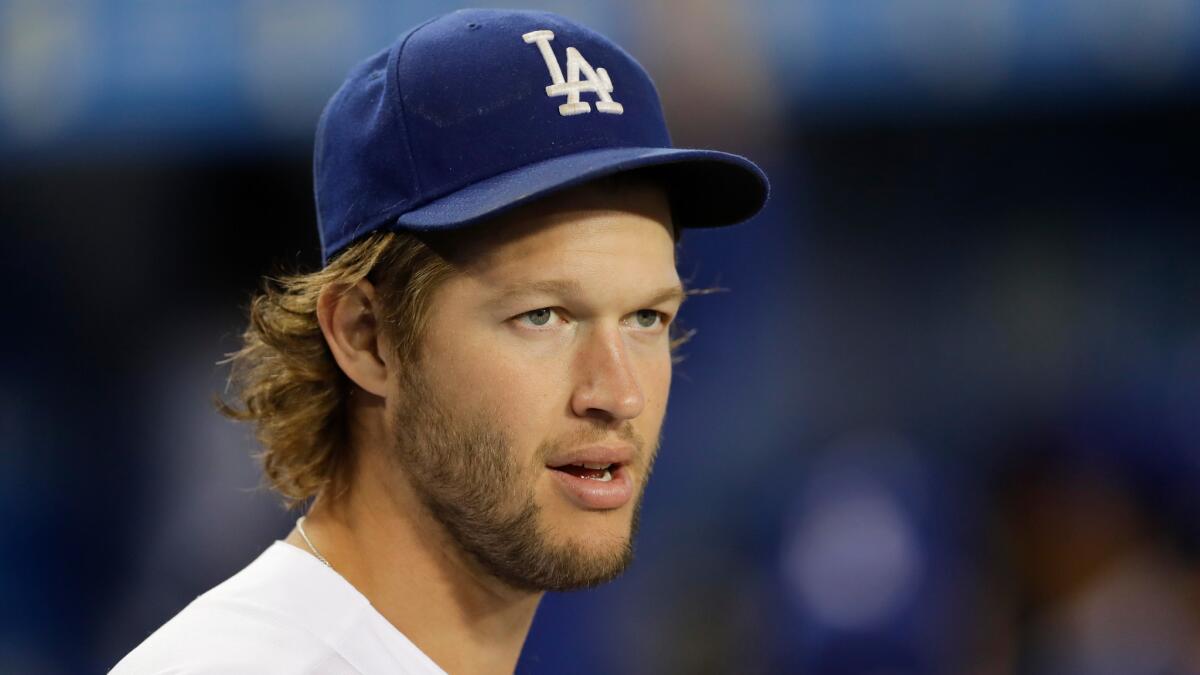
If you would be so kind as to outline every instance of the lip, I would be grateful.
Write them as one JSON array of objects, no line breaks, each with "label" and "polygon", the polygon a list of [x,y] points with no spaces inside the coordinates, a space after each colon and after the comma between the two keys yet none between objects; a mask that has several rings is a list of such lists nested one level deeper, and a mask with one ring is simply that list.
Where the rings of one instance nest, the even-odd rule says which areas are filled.
[{"label": "lip", "polygon": [[634,481],[628,466],[624,464],[617,464],[611,471],[613,480],[605,482],[582,477],[547,467],[564,496],[578,507],[588,510],[610,510],[620,508],[630,501],[633,495]]},{"label": "lip", "polygon": [[572,464],[617,464],[623,467],[631,462],[634,454],[632,445],[595,445],[574,449],[556,456],[547,462],[546,466],[551,469]]}]

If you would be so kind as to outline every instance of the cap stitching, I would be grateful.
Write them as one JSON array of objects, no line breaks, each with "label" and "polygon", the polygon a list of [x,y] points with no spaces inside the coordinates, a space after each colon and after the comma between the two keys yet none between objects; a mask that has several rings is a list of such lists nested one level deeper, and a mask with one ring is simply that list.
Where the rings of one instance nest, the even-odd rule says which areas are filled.
[{"label": "cap stitching", "polygon": [[[399,68],[403,52],[409,40],[424,27],[443,17],[436,16],[420,24],[410,31],[396,50],[396,57],[394,62],[395,70],[392,77],[395,90],[394,95],[396,107],[395,114],[398,122],[403,130],[405,155],[407,157],[416,192],[419,195],[423,193],[421,182],[412,153],[403,100],[399,79]],[[398,202],[371,215],[373,217],[396,206]]]}]

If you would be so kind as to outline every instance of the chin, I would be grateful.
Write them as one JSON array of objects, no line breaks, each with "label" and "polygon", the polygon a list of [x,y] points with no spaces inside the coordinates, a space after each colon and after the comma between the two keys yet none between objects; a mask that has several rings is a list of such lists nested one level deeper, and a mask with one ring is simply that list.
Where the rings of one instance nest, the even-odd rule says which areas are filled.
[{"label": "chin", "polygon": [[573,549],[584,555],[599,558],[618,557],[631,547],[633,532],[628,513],[611,513],[604,517],[572,518],[570,522],[560,523],[546,528],[549,534],[549,544],[557,548],[566,548]]},{"label": "chin", "polygon": [[610,541],[602,544],[594,541],[586,542],[575,540],[561,548],[557,549],[561,555],[559,573],[551,582],[543,585],[541,590],[558,591],[566,591],[591,588],[611,582],[624,573],[631,563],[633,558],[632,550],[627,539],[619,542]]},{"label": "chin", "polygon": [[559,536],[578,539],[580,534],[590,534],[590,538],[615,539],[628,540],[633,531],[633,509],[631,503],[616,509],[604,510],[585,510],[570,506],[555,505],[554,509],[542,508],[543,526]]}]

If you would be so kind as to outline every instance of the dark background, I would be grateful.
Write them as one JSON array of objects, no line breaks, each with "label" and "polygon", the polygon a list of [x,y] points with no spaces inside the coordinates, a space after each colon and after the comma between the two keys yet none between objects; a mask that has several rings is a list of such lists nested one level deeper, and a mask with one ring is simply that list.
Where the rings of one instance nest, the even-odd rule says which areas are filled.
[{"label": "dark background", "polygon": [[[766,166],[774,185],[768,209],[746,226],[684,235],[680,271],[694,283],[731,289],[688,301],[682,320],[699,331],[679,369],[633,571],[607,588],[546,598],[517,671],[532,673],[1200,673],[1200,171],[1196,167],[1200,89],[1200,2],[1134,1],[676,2],[541,3],[611,34],[650,69],[660,86],[677,144],[743,152]],[[350,65],[445,5],[429,2],[0,3],[0,286],[5,296],[0,355],[0,672],[101,673],[194,597],[243,566],[294,520],[259,483],[249,431],[220,418],[210,406],[228,373],[216,362],[237,346],[246,302],[263,274],[318,265],[310,172],[311,134],[318,111]]]}]

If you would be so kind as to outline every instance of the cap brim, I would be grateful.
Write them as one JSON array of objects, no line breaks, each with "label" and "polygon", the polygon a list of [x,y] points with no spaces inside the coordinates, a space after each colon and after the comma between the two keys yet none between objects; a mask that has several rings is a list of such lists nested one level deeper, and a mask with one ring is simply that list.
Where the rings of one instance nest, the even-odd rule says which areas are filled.
[{"label": "cap brim", "polygon": [[497,175],[446,195],[398,217],[395,226],[400,229],[419,231],[445,230],[469,225],[556,192],[601,177],[633,170],[644,170],[651,180],[663,186],[667,191],[675,224],[681,227],[712,227],[735,224],[751,217],[763,207],[769,194],[768,178],[759,167],[744,157],[719,151],[663,148],[604,148],[550,159]]}]

